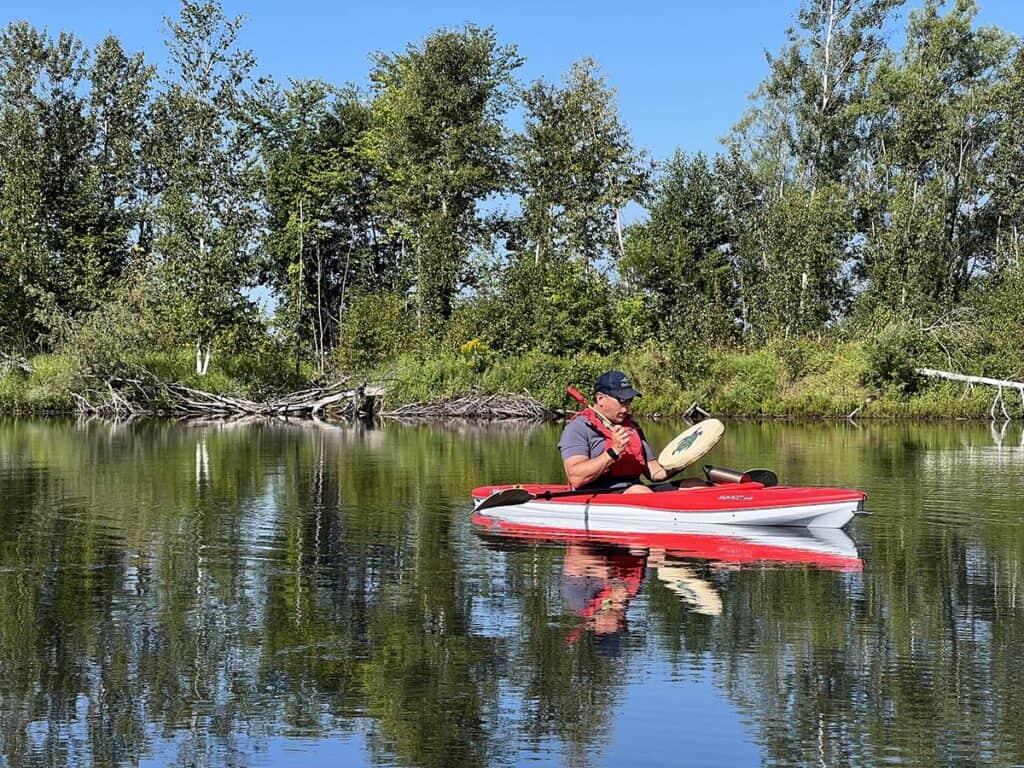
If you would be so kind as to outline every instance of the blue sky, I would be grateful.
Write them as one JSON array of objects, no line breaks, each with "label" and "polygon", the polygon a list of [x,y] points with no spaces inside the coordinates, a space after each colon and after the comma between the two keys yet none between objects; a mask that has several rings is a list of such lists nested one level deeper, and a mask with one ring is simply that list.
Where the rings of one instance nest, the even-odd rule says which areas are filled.
[{"label": "blue sky", "polygon": [[[438,28],[460,26],[467,22],[494,27],[502,43],[515,43],[526,60],[520,78],[557,81],[575,60],[587,55],[595,59],[618,91],[620,112],[637,145],[662,160],[677,150],[715,152],[719,139],[744,113],[749,95],[766,75],[765,51],[776,52],[784,42],[786,28],[792,23],[800,0],[662,0],[567,2],[470,2],[466,0],[330,2],[326,0],[221,0],[227,14],[247,16],[241,43],[255,52],[260,72],[280,80],[288,78],[318,78],[339,84],[350,82],[365,86],[373,51],[396,52]],[[177,15],[178,1],[130,2],[123,0],[2,0],[0,22],[24,19],[52,33],[65,28],[93,45],[111,32],[131,51],[142,50],[152,63],[164,61],[163,17]],[[979,0],[979,23],[996,25],[1017,35],[1024,35],[1024,0]]]}]

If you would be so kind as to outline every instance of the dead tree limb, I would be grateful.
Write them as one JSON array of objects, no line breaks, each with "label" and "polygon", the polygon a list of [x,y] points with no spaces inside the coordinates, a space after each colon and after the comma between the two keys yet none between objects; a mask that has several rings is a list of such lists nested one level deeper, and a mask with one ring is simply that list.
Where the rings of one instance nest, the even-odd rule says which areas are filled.
[{"label": "dead tree limb", "polygon": [[966,383],[969,387],[978,384],[995,387],[997,391],[990,409],[990,415],[993,421],[996,417],[995,413],[996,405],[1000,406],[1004,418],[1009,421],[1010,417],[1005,404],[1004,389],[1016,390],[1021,398],[1022,408],[1024,408],[1024,382],[969,375],[927,368],[914,368],[915,373],[924,376],[962,382]]},{"label": "dead tree limb", "polygon": [[700,406],[698,401],[694,401],[684,412],[683,417],[692,421],[699,421],[710,417],[712,415]]}]

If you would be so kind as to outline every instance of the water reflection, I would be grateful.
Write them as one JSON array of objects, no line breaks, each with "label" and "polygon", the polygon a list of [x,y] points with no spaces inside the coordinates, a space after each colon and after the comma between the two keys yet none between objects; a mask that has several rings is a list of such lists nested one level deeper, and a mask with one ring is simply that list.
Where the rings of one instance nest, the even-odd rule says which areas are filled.
[{"label": "water reflection", "polygon": [[582,621],[569,634],[570,641],[578,640],[585,631],[593,634],[603,649],[617,650],[619,637],[627,628],[627,609],[648,576],[677,596],[690,612],[715,617],[723,612],[723,601],[712,574],[751,568],[757,569],[802,566],[846,572],[861,572],[863,565],[852,539],[839,529],[694,525],[690,532],[667,534],[556,534],[531,530],[494,530],[484,525],[475,527],[475,533],[494,551],[519,551],[525,546],[564,547],[560,581],[564,605]]},{"label": "water reflection", "polygon": [[[658,764],[683,755],[694,763],[767,766],[1008,765],[1024,763],[1024,664],[1024,517],[1019,424],[993,434],[987,425],[732,424],[715,458],[728,466],[771,465],[786,482],[852,486],[867,490],[875,514],[844,532],[732,529],[645,540],[544,542],[476,532],[470,524],[469,488],[485,483],[558,480],[557,427],[437,429],[426,425],[321,429],[269,424],[187,426],[147,421],[110,429],[99,423],[0,421],[0,766],[159,764],[214,765],[338,760],[373,765],[437,766]],[[655,425],[649,433],[678,434],[678,425]]]},{"label": "water reflection", "polygon": [[627,549],[590,542],[569,541],[566,545],[561,577],[561,592],[566,605],[581,621],[580,625],[572,630],[568,638],[570,642],[578,640],[583,631],[593,632],[605,652],[617,652],[620,634],[627,629],[626,613],[629,603],[638,593],[644,574],[646,556]]}]

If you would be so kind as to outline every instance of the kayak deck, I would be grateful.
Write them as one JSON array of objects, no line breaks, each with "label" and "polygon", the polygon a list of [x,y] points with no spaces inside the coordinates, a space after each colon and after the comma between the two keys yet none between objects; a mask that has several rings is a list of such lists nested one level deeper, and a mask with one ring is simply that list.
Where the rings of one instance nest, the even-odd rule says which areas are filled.
[{"label": "kayak deck", "polygon": [[[743,482],[641,494],[600,491],[590,494],[530,500],[523,503],[489,507],[477,513],[480,518],[562,530],[642,532],[669,532],[691,523],[706,523],[736,525],[781,525],[832,528],[843,528],[863,507],[865,494],[859,491],[835,488],[774,486],[768,487],[756,482]],[[533,495],[568,492],[570,487],[563,485],[526,484],[521,486],[504,485],[484,486],[474,489],[472,495],[477,503],[497,492],[519,487]]]}]

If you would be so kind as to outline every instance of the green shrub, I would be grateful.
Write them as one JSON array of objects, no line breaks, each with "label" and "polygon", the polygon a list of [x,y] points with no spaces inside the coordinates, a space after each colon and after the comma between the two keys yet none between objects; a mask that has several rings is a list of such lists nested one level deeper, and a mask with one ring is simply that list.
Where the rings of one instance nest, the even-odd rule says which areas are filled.
[{"label": "green shrub", "polygon": [[66,355],[49,354],[38,356],[29,361],[33,369],[31,373],[13,370],[0,378],[0,411],[22,413],[68,412],[73,409],[72,391],[79,389],[81,380],[77,360]]},{"label": "green shrub", "polygon": [[715,391],[711,404],[715,412],[734,415],[750,415],[779,412],[778,403],[780,399],[783,364],[769,349],[762,349],[752,353],[726,353],[717,358],[712,367]]},{"label": "green shrub", "polygon": [[467,392],[477,385],[478,375],[470,369],[459,355],[452,353],[441,353],[432,357],[425,357],[419,354],[405,353],[388,365],[369,374],[367,378],[387,383],[389,407],[411,402],[426,402]]},{"label": "green shrub", "polygon": [[416,334],[415,318],[409,309],[404,297],[389,293],[364,294],[355,298],[342,317],[339,347],[336,354],[339,365],[346,372],[363,374],[413,348]]},{"label": "green shrub", "polygon": [[482,382],[487,391],[503,391],[530,394],[550,408],[567,407],[571,409],[578,407],[567,395],[566,386],[573,386],[588,398],[592,397],[592,387],[598,376],[612,365],[606,357],[593,353],[586,353],[565,357],[554,356],[540,351],[531,351],[521,356],[507,357],[496,363],[483,375]]},{"label": "green shrub", "polygon": [[908,395],[916,392],[920,383],[920,377],[914,372],[914,368],[920,366],[924,345],[920,332],[908,325],[895,323],[887,326],[868,340],[865,347],[866,364],[861,382],[868,386],[884,390],[888,390],[897,395]]}]

